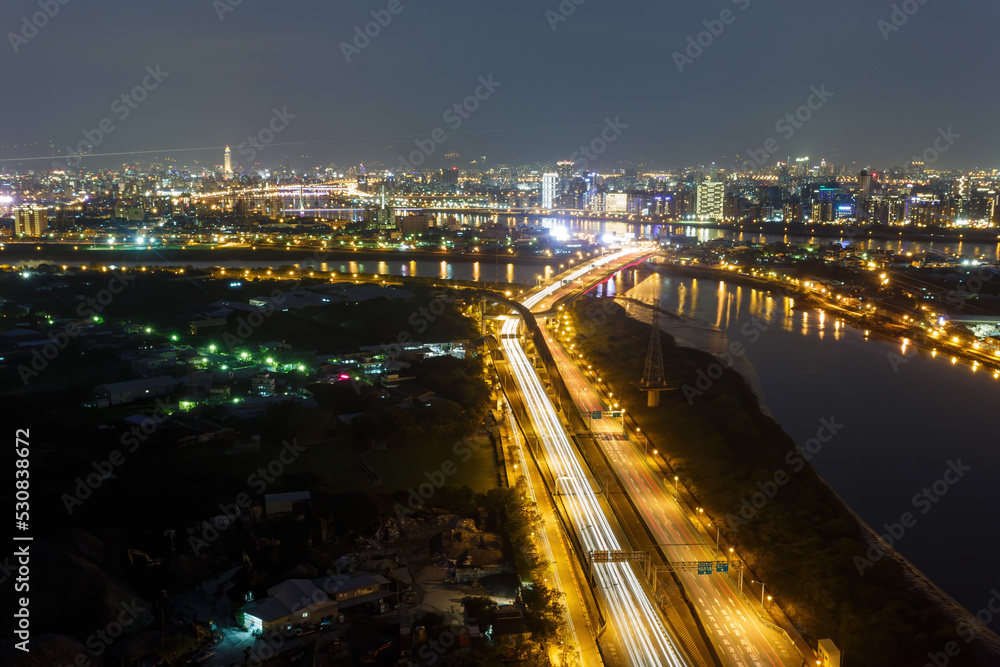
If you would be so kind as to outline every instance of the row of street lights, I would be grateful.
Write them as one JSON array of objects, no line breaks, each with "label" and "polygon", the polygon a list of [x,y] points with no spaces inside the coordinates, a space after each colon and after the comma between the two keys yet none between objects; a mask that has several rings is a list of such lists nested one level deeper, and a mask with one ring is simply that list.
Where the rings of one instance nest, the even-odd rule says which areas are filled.
[{"label": "row of street lights", "polygon": [[[750,582],[761,585],[761,599],[760,614],[763,619],[765,611],[765,602],[770,603],[772,599],[772,595],[766,595],[766,584],[758,579]],[[635,426],[635,437],[643,439],[644,455],[649,456],[649,437],[641,432],[641,427]],[[598,377],[591,364],[587,364],[583,370],[584,374],[590,376],[598,383],[602,383],[602,378]],[[570,357],[579,363],[583,367],[585,363],[583,354],[570,349]],[[721,527],[717,523],[717,528],[715,551],[717,559],[720,555]],[[679,475],[674,475],[674,501],[680,503],[679,494]],[[727,570],[735,556],[734,548],[730,546],[726,554],[727,558]],[[608,399],[612,404],[614,409],[618,409],[618,403],[613,402],[614,394],[608,389]],[[623,434],[625,431],[625,423],[624,410],[622,406],[622,422]],[[704,508],[696,508],[698,515],[705,516]],[[741,566],[739,588],[742,594],[742,568]],[[564,322],[566,329],[570,329],[568,322]],[[658,454],[658,449],[653,449],[653,455]],[[710,520],[707,526],[711,526]]]}]

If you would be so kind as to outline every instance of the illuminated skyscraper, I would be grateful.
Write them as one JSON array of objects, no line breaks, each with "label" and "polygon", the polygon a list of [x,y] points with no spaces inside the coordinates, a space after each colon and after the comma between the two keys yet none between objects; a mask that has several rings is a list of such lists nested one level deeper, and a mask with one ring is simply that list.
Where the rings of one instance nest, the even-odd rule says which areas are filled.
[{"label": "illuminated skyscraper", "polygon": [[569,186],[572,181],[575,170],[575,162],[568,160],[558,161],[556,170],[560,178],[561,192],[566,192]]},{"label": "illuminated skyscraper", "polygon": [[23,205],[15,208],[15,220],[14,231],[16,235],[24,235],[34,237],[39,237],[43,235],[47,228],[47,209],[31,205]]},{"label": "illuminated skyscraper", "polygon": [[722,220],[724,212],[725,190],[725,183],[718,181],[706,181],[697,185],[696,190],[696,214],[699,219],[714,220]]},{"label": "illuminated skyscraper", "polygon": [[867,202],[871,199],[872,193],[872,174],[867,170],[861,170],[859,174],[858,183],[858,199],[859,203]]},{"label": "illuminated skyscraper", "polygon": [[229,179],[233,174],[231,164],[231,153],[230,149],[228,145],[226,145],[224,153],[224,176]]},{"label": "illuminated skyscraper", "polygon": [[542,182],[542,208],[548,209],[552,209],[556,196],[559,194],[558,189],[560,179],[558,173],[543,173]]}]

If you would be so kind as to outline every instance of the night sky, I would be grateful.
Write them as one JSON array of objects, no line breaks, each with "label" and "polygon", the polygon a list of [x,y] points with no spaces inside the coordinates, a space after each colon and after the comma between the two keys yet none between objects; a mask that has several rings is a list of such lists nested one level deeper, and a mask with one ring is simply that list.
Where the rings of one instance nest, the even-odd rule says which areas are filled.
[{"label": "night sky", "polygon": [[[485,154],[487,166],[561,160],[599,135],[607,117],[629,125],[592,165],[607,170],[619,167],[668,168],[716,162],[722,167],[773,138],[779,146],[771,160],[804,155],[834,163],[882,168],[902,164],[934,144],[940,127],[960,136],[933,166],[964,169],[997,167],[998,62],[994,35],[1000,4],[984,1],[909,0],[897,6],[916,11],[895,31],[892,2],[881,0],[742,0],[719,2],[627,2],[563,0],[564,17],[558,0],[509,0],[489,3],[464,0],[291,0],[172,0],[168,1],[41,0],[59,9],[41,29],[24,28],[23,18],[40,12],[38,0],[5,0],[0,11],[5,37],[0,58],[7,96],[0,133],[0,154],[7,168],[47,168],[52,160],[12,162],[8,159],[62,154],[107,117],[115,129],[94,145],[93,154],[141,151],[161,152],[84,159],[83,167],[99,167],[172,157],[180,166],[221,164],[220,145],[233,145],[235,163],[247,164],[235,148],[269,124],[275,108],[295,115],[255,160],[264,166],[349,166],[358,162],[396,166],[400,154],[414,150],[413,141],[440,127],[449,136],[424,166],[465,165]],[[476,92],[480,75],[501,83],[455,131],[442,114]],[[813,86],[834,93],[791,137],[775,123],[807,102]],[[356,27],[373,21],[371,10],[392,18],[348,64],[340,44],[354,42]],[[114,100],[144,82],[147,66],[168,73],[133,110]],[[680,71],[674,57],[727,10],[719,36],[701,35],[707,47]]]}]

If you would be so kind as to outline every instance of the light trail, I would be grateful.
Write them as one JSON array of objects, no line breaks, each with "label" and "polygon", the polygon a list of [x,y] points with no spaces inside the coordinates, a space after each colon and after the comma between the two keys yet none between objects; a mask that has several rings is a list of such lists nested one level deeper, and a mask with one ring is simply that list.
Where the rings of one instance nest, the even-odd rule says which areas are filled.
[{"label": "light trail", "polygon": [[[570,441],[533,367],[516,337],[518,320],[507,320],[501,328],[501,343],[517,385],[542,444],[546,461],[556,481],[555,493],[560,494],[571,522],[585,551],[604,550],[629,550],[619,540],[599,501],[579,460],[575,447]],[[608,621],[614,628],[629,662],[633,665],[690,665],[689,660],[670,634],[631,565],[626,562],[594,565],[594,577],[608,614]],[[629,255],[628,250],[594,260],[570,273],[565,279],[573,280],[596,268]],[[561,286],[558,282],[532,294],[522,302],[529,309]]]},{"label": "light trail", "polygon": [[[654,471],[652,461],[639,443],[623,434],[618,422],[611,420],[592,421],[591,431],[600,446],[605,452],[629,496],[635,499],[640,515],[672,561],[713,562],[724,558],[693,524],[685,511],[674,498],[672,484]],[[802,659],[795,647],[780,634],[762,623],[729,576],[714,574],[707,576],[688,571],[679,571],[678,576],[695,604],[702,621],[726,667],[797,667]],[[549,349],[573,400],[581,412],[586,414],[610,409],[601,393],[595,388],[556,338],[546,335]]]}]

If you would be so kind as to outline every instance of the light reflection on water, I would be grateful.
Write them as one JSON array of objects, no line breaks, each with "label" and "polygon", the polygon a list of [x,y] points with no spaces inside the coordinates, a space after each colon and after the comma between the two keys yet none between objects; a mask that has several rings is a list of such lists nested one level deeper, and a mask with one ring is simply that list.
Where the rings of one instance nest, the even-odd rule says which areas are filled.
[{"label": "light reflection on water", "polygon": [[[626,294],[646,303],[657,297],[664,309],[684,314],[684,318],[661,318],[661,326],[681,344],[723,355],[735,341],[744,345],[745,355],[735,357],[735,369],[743,374],[768,410],[800,447],[816,434],[820,418],[835,418],[847,426],[812,461],[813,466],[868,524],[878,529],[886,522],[898,521],[901,512],[912,510],[911,497],[940,477],[949,460],[960,459],[974,468],[946,498],[933,507],[897,545],[902,555],[967,608],[979,609],[984,589],[983,574],[963,565],[978,555],[1000,549],[1000,531],[982,531],[982,508],[995,506],[995,475],[1000,466],[992,407],[1000,398],[1000,380],[980,366],[954,362],[951,355],[914,350],[911,342],[870,336],[833,315],[813,309],[795,309],[793,299],[748,287],[654,274]],[[627,307],[639,320],[650,321],[645,308]]]},{"label": "light reflection on water", "polygon": [[[282,266],[293,266],[299,269],[319,270],[325,272],[334,270],[343,274],[364,273],[410,277],[435,277],[443,279],[530,284],[536,284],[538,274],[550,278],[558,269],[558,264],[526,264],[514,262],[487,261],[461,262],[414,260],[403,262],[396,260],[334,260],[319,263],[304,261],[268,261],[231,259],[227,260],[185,262],[183,265],[151,260],[110,262],[121,268],[144,267],[166,267],[189,266],[202,269],[216,267],[228,269],[276,269]],[[55,263],[47,260],[3,258],[3,263],[28,268]],[[79,263],[71,265],[79,268]]]}]

